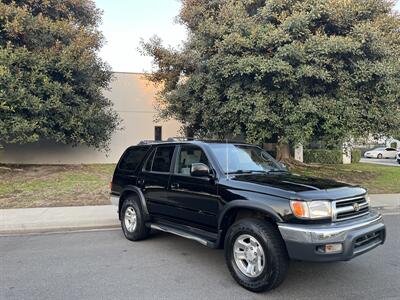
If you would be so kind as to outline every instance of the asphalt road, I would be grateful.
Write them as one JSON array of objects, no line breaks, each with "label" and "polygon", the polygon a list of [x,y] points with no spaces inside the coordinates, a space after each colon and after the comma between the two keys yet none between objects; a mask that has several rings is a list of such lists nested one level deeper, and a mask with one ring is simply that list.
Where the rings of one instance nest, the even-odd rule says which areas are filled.
[{"label": "asphalt road", "polygon": [[365,163],[377,164],[382,165],[391,166],[400,167],[400,165],[397,161],[396,159],[385,159],[367,158],[361,158],[360,162]]},{"label": "asphalt road", "polygon": [[292,262],[285,282],[278,288],[267,294],[254,294],[238,286],[231,277],[225,266],[222,251],[207,248],[195,242],[165,233],[156,232],[148,240],[134,243],[125,239],[119,230],[0,237],[0,299],[209,299],[382,299],[400,299],[400,215],[388,215],[384,217],[388,228],[388,239],[386,244],[349,262],[329,263],[322,264],[316,263]]}]

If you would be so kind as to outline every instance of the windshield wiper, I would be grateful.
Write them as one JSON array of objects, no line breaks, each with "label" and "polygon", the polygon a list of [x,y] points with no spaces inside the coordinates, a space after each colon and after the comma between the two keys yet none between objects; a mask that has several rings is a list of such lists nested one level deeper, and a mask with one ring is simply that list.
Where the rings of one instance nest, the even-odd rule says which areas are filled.
[{"label": "windshield wiper", "polygon": [[285,172],[285,173],[289,171],[282,169],[272,169],[267,172],[269,173],[274,173]]},{"label": "windshield wiper", "polygon": [[226,172],[226,174],[243,174],[260,173],[268,173],[268,171],[262,170],[235,170],[237,171]]}]

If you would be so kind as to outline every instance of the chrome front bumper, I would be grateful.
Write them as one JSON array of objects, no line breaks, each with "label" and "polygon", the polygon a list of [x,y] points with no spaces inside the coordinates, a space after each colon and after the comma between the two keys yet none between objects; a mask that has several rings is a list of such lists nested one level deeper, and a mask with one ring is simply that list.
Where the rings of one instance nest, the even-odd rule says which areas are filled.
[{"label": "chrome front bumper", "polygon": [[[279,223],[278,226],[281,234],[286,244],[289,256],[293,259],[312,261],[325,261],[348,260],[356,256],[369,251],[381,244],[385,242],[385,226],[383,222],[382,217],[378,212],[371,211],[368,215],[352,220],[327,224],[309,224],[311,225],[297,224]],[[318,252],[317,247],[332,243],[342,243],[343,247],[343,252],[332,254]],[[364,245],[360,246],[358,241],[364,237],[367,237],[375,233],[379,234],[379,237]]]}]

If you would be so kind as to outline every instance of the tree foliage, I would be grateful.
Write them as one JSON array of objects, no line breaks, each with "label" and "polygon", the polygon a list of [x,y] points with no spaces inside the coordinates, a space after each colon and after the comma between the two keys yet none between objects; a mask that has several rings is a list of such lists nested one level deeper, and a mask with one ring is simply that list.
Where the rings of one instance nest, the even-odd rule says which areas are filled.
[{"label": "tree foliage", "polygon": [[260,142],[277,133],[280,142],[306,142],[318,137],[337,143],[353,137],[386,133],[400,125],[400,18],[392,9],[395,2],[384,0],[184,0],[179,19],[188,29],[188,39],[179,50],[163,46],[161,39],[156,37],[142,44],[143,54],[152,56],[156,69],[147,77],[155,83],[162,83],[164,87],[159,96],[162,117],[177,119],[201,136],[223,137],[232,133],[245,136],[250,142]]},{"label": "tree foliage", "polygon": [[97,28],[101,13],[91,0],[17,0],[13,1],[3,0],[0,4],[0,143],[30,143],[44,138],[67,144],[84,144],[98,148],[106,147],[113,131],[118,127],[119,117],[112,108],[112,103],[102,95],[102,90],[107,88],[112,75],[107,65],[98,57],[97,52],[102,45],[103,37]]}]

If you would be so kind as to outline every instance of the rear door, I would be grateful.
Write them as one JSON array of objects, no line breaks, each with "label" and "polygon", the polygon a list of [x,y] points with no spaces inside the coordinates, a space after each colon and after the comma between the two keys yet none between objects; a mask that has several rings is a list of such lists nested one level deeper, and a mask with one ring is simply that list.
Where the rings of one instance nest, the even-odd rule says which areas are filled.
[{"label": "rear door", "polygon": [[148,157],[138,178],[137,185],[141,190],[145,198],[148,210],[151,214],[156,215],[164,216],[168,215],[170,204],[168,200],[166,191],[168,186],[171,173],[172,163],[175,149],[175,145],[162,145],[156,147]]},{"label": "rear door", "polygon": [[128,148],[124,153],[121,158],[117,166],[113,176],[112,185],[112,194],[119,196],[123,188],[128,185],[136,185],[137,179],[138,170],[142,162],[149,150],[151,146],[134,146]]},{"label": "rear door", "polygon": [[385,151],[385,157],[390,158],[396,158],[397,150],[393,148],[386,148]]}]

